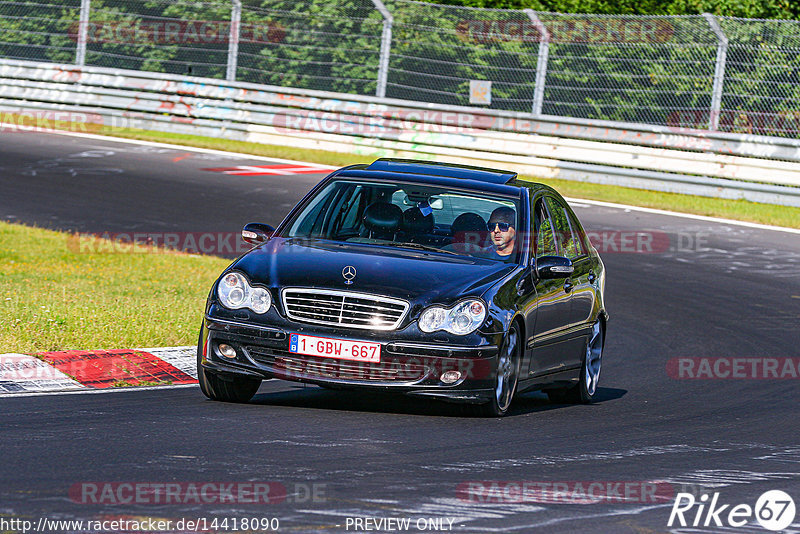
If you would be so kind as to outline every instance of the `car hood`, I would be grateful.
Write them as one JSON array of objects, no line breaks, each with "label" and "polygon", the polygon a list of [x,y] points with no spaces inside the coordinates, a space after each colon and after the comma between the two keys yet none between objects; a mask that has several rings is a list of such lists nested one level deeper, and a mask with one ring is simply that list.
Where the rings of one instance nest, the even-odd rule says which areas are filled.
[{"label": "car hood", "polygon": [[[322,241],[302,242],[292,239],[274,238],[240,258],[232,267],[245,273],[252,282],[279,289],[286,287],[311,287],[376,294],[401,298],[417,304],[446,303],[457,297],[480,295],[514,269],[516,265],[485,259],[446,255],[393,247],[383,247],[349,243]],[[345,284],[343,271],[347,266],[355,268],[355,276],[350,284]]]}]

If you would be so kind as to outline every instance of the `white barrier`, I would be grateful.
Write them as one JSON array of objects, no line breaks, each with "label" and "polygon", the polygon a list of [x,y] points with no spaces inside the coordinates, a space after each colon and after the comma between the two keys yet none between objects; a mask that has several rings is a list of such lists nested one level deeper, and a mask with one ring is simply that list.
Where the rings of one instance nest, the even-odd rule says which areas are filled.
[{"label": "white barrier", "polygon": [[369,157],[408,157],[504,168],[535,177],[566,179],[700,195],[800,206],[800,141],[791,139],[677,130],[656,126],[538,117],[529,114],[485,110],[291,89],[145,72],[0,60],[0,111],[15,112],[70,110],[94,114],[105,126],[139,128],[351,153]]}]

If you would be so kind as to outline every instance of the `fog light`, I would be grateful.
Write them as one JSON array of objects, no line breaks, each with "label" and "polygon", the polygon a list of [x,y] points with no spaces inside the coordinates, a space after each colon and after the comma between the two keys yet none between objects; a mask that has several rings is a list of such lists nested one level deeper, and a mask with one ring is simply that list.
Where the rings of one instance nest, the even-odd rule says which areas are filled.
[{"label": "fog light", "polygon": [[228,358],[236,358],[237,353],[235,349],[229,345],[225,344],[219,344],[218,348],[221,355]]},{"label": "fog light", "polygon": [[452,384],[458,381],[461,377],[461,372],[452,370],[451,371],[447,371],[441,375],[440,379],[442,383],[448,384]]}]

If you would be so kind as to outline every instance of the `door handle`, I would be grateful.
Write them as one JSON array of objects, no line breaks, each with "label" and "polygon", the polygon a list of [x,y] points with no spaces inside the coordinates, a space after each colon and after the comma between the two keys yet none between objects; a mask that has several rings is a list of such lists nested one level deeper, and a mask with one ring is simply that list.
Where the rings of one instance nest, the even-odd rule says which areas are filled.
[{"label": "door handle", "polygon": [[567,294],[568,293],[572,290],[573,286],[572,282],[570,280],[566,280],[564,284],[564,290]]},{"label": "door handle", "polygon": [[594,272],[590,271],[588,275],[588,281],[591,283],[593,283],[596,279],[597,278]]}]

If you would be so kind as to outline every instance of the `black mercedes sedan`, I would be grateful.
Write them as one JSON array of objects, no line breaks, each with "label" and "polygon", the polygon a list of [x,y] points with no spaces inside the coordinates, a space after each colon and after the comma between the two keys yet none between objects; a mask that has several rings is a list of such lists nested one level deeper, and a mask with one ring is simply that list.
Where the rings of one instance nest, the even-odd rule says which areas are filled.
[{"label": "black mercedes sedan", "polygon": [[480,415],[505,416],[516,393],[538,388],[558,402],[588,403],[596,396],[608,315],[603,302],[605,267],[568,203],[551,187],[519,179],[514,172],[419,161],[380,159],[371,164],[354,165],[336,170],[319,183],[276,228],[260,223],[248,223],[241,232],[244,240],[256,246],[233,262],[212,285],[198,344],[198,372],[201,391],[213,400],[245,402],[254,396],[262,380],[274,378],[315,384],[331,388],[365,388],[469,404]]}]

